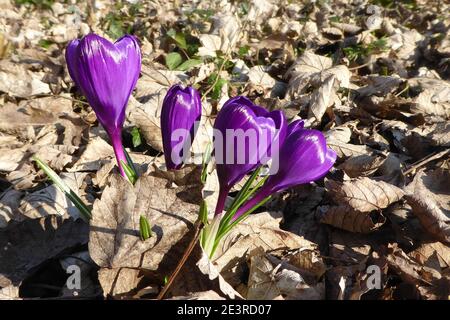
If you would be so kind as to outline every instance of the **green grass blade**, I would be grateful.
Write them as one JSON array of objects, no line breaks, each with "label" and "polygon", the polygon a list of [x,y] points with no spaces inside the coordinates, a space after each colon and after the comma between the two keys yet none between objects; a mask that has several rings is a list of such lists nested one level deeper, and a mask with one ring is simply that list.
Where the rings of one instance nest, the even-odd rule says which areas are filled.
[{"label": "green grass blade", "polygon": [[125,148],[123,148],[124,152],[127,162],[127,163],[130,168],[134,173],[137,179],[138,176],[136,168],[133,161],[132,160]]},{"label": "green grass blade", "polygon": [[92,217],[91,211],[73,190],[71,190],[57,174],[56,172],[51,169],[48,165],[41,160],[33,155],[32,160],[36,162],[38,166],[42,169],[54,184],[67,196],[79,211],[81,214],[81,216],[87,223]]},{"label": "green grass blade", "polygon": [[202,162],[202,166],[201,181],[204,185],[206,183],[207,175],[208,175],[207,168],[211,158],[211,143],[208,143],[208,144],[205,151],[203,155]]}]

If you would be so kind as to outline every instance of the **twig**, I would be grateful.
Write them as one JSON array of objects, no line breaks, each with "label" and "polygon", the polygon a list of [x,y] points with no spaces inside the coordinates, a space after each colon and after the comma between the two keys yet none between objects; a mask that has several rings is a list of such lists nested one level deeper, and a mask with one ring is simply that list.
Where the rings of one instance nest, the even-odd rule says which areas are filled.
[{"label": "twig", "polygon": [[410,87],[409,86],[408,84],[407,84],[404,89],[402,89],[399,93],[395,94],[395,97],[397,97],[404,93],[404,92],[408,91]]},{"label": "twig", "polygon": [[189,257],[198,241],[200,236],[200,232],[202,229],[203,225],[201,221],[197,220],[195,224],[195,229],[194,236],[188,246],[177,266],[164,287],[158,295],[156,299],[158,300],[162,300],[168,291],[181,270]]},{"label": "twig", "polygon": [[371,62],[367,63],[357,66],[350,68],[347,69],[350,70],[350,71],[360,69],[365,67],[371,64],[369,63]]},{"label": "twig", "polygon": [[414,164],[407,170],[402,174],[406,175],[417,169],[422,166],[434,160],[438,159],[442,157],[450,152],[450,149],[446,149],[438,153],[433,154],[424,158],[424,159],[419,161]]}]

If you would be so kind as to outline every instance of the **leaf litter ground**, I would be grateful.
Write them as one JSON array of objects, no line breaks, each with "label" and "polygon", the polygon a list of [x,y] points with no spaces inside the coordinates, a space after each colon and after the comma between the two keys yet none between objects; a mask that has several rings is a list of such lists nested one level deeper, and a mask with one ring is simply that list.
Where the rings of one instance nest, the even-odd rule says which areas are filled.
[{"label": "leaf litter ground", "polygon": [[[450,294],[450,182],[449,170],[450,122],[450,20],[448,4],[435,1],[313,1],[255,0],[238,2],[142,1],[96,1],[94,6],[72,2],[8,0],[0,3],[0,266],[0,299],[45,298],[156,298],[192,237],[201,197],[206,199],[209,210],[213,211],[218,192],[216,172],[212,166],[205,186],[199,182],[200,168],[191,165],[176,173],[165,172],[159,123],[161,104],[168,87],[176,83],[195,86],[203,95],[203,117],[192,152],[198,158],[210,142],[212,125],[218,110],[229,97],[245,95],[268,109],[282,109],[289,120],[304,119],[307,127],[323,130],[330,147],[339,155],[335,168],[322,180],[284,192],[247,219],[225,238],[211,262],[197,245],[166,297],[182,299],[447,299]],[[72,84],[63,58],[67,41],[94,32],[113,40],[130,31],[140,39],[143,61],[141,76],[128,105],[124,142],[141,176],[134,188],[117,175],[113,151],[91,108]],[[77,210],[30,159],[34,154],[50,165],[77,194],[94,209],[90,227],[80,219]],[[81,288],[70,290],[66,284],[70,264],[79,266],[82,275]],[[142,243],[139,237],[139,217],[144,214],[151,223],[153,236]],[[240,191],[243,181],[233,191]]]}]

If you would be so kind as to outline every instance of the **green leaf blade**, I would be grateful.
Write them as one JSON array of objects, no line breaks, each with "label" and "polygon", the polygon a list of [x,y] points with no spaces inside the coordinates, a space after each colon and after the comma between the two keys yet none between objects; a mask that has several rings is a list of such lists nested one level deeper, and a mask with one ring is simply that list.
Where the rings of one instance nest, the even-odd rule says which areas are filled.
[{"label": "green leaf blade", "polygon": [[140,218],[140,237],[143,242],[152,236],[152,233],[149,222],[145,216],[141,215]]},{"label": "green leaf blade", "polygon": [[71,188],[58,176],[56,172],[52,170],[49,166],[37,157],[33,155],[32,160],[36,162],[37,164],[57,187],[64,193],[75,206],[79,211],[81,215],[81,218],[87,222],[92,218],[91,210],[87,206]]},{"label": "green leaf blade", "polygon": [[171,52],[165,57],[165,61],[166,65],[169,69],[170,70],[175,70],[182,62],[182,58],[180,54],[176,52]]}]

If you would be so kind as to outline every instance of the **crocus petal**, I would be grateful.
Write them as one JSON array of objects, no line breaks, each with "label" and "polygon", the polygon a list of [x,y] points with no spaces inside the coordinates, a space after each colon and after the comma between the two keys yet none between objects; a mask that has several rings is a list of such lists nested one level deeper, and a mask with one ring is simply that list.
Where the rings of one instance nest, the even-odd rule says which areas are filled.
[{"label": "crocus petal", "polygon": [[289,125],[288,134],[281,148],[279,157],[281,165],[278,172],[270,176],[260,190],[238,210],[234,217],[236,219],[262,201],[268,196],[294,186],[311,182],[321,178],[331,169],[336,160],[336,153],[327,147],[325,138],[321,132],[316,130],[303,129],[303,123],[296,121]]},{"label": "crocus petal", "polygon": [[271,187],[271,192],[275,192],[283,190],[293,186],[310,182],[319,179],[327,173],[333,165],[336,159],[336,153],[332,150],[327,148],[326,142],[325,138],[321,132],[316,130],[298,129],[287,137],[280,151],[280,160],[282,164],[278,173],[269,177],[266,183]]},{"label": "crocus petal", "polygon": [[296,120],[289,124],[288,128],[287,129],[287,135],[291,135],[292,133],[296,131],[304,128],[304,121],[302,120]]},{"label": "crocus petal", "polygon": [[235,97],[226,102],[220,111],[216,119],[214,126],[216,138],[214,143],[216,164],[220,187],[219,198],[216,208],[216,213],[220,213],[223,209],[226,197],[232,186],[238,182],[248,173],[260,165],[267,162],[270,156],[278,151],[271,149],[272,145],[277,145],[281,144],[285,137],[287,128],[285,117],[281,111],[277,111],[269,112],[265,109],[259,106],[254,105],[250,100],[244,97]]},{"label": "crocus petal", "polygon": [[77,56],[78,48],[80,40],[79,39],[75,39],[71,41],[70,41],[66,49],[66,53],[65,55],[67,63],[69,74],[76,84],[78,83],[77,68],[78,70],[77,63]]},{"label": "crocus petal", "polygon": [[[167,169],[180,169],[184,160],[187,156],[182,150],[189,150],[197,130],[196,122],[200,121],[201,115],[201,97],[197,90],[191,87],[184,88],[179,85],[174,85],[168,91],[164,99],[161,114],[161,128],[164,153]],[[179,148],[179,146],[184,146],[184,148]]]},{"label": "crocus petal", "polygon": [[107,40],[95,34],[89,34],[80,40],[76,39],[70,42],[66,50],[66,59],[70,76],[86,97],[96,114],[97,118],[107,132],[111,140],[121,173],[125,175],[121,162],[127,162],[122,144],[121,132],[125,117],[125,110],[130,96],[139,76],[141,65],[141,55],[137,40],[132,36],[127,35],[121,38],[114,44]]},{"label": "crocus petal", "polygon": [[80,88],[83,93],[96,113],[97,117],[108,132],[122,127],[125,114],[125,108],[128,102],[129,97],[136,84],[140,72],[141,60],[140,50],[135,38],[131,36],[125,36],[120,39],[114,44],[103,38],[94,34],[89,34],[79,41],[73,41],[69,44],[66,54],[69,72],[75,82]]}]

